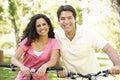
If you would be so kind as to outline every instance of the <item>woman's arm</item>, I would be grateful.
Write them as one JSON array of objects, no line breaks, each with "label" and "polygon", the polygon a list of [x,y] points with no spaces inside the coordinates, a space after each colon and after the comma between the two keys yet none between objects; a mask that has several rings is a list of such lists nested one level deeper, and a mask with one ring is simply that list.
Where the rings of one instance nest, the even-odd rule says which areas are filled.
[{"label": "woman's arm", "polygon": [[38,77],[40,77],[44,76],[45,73],[47,68],[55,66],[59,57],[60,57],[59,52],[59,50],[58,49],[54,49],[52,52],[50,60],[46,63],[41,66],[36,73]]},{"label": "woman's arm", "polygon": [[30,73],[31,75],[30,70],[30,69],[22,64],[19,59],[21,59],[19,58],[23,55],[24,51],[21,47],[18,47],[17,51],[15,53],[12,57],[11,60],[12,64],[13,64],[19,67],[20,69],[24,74],[26,76],[30,77]]},{"label": "woman's arm", "polygon": [[55,66],[59,57],[60,57],[59,50],[55,49],[57,50],[53,50],[51,56],[50,60],[46,63],[43,65],[46,66],[47,68]]},{"label": "woman's arm", "polygon": [[12,57],[11,60],[12,64],[13,64],[19,67],[23,66],[23,65],[19,60],[22,55],[23,55],[24,51],[21,47],[18,47],[18,48],[15,53]]}]

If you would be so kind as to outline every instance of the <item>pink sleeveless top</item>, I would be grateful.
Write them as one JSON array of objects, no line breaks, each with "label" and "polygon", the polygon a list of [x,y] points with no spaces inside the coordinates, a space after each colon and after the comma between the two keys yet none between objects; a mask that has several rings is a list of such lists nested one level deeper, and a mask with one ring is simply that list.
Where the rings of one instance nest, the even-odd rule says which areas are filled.
[{"label": "pink sleeveless top", "polygon": [[[32,45],[31,43],[31,46],[25,46],[25,44],[27,40],[27,38],[24,39],[24,40],[19,43],[19,47],[20,45],[21,49],[22,47],[25,52],[23,56],[23,58],[22,63],[26,66],[32,69],[32,68],[37,69],[45,63],[49,61],[50,59],[51,53],[53,49],[60,49],[59,45],[57,40],[53,38],[49,38],[49,40],[44,50],[43,50],[41,55],[39,56],[35,55]],[[17,78],[14,80],[28,80],[27,77],[24,76],[24,74],[22,74],[21,70],[18,74]],[[35,78],[35,73],[33,73],[32,76],[33,76],[33,80],[47,80],[48,76],[46,73],[42,78],[38,79]]]}]

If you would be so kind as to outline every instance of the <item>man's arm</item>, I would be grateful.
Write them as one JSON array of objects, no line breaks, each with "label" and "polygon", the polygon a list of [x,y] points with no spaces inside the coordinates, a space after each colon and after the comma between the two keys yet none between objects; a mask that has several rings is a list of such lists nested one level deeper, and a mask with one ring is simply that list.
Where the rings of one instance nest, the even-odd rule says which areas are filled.
[{"label": "man's arm", "polygon": [[106,53],[107,53],[107,54],[111,60],[113,64],[113,66],[110,70],[111,73],[114,74],[120,74],[120,60],[118,55],[115,49],[114,49],[108,42],[102,50]]}]

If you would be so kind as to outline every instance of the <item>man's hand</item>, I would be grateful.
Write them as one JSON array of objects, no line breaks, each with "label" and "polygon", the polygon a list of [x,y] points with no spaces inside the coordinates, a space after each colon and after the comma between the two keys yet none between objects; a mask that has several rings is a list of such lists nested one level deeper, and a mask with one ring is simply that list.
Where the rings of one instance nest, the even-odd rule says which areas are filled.
[{"label": "man's hand", "polygon": [[63,78],[67,77],[67,72],[64,70],[59,70],[58,72],[57,70],[57,75],[58,77]]},{"label": "man's hand", "polygon": [[116,65],[114,66],[110,69],[110,73],[113,74],[120,74],[120,65]]}]

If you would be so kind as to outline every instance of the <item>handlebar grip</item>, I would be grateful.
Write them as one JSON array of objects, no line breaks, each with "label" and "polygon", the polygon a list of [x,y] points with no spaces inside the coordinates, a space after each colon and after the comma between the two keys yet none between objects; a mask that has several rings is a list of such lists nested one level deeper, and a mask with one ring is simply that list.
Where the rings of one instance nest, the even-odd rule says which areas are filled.
[{"label": "handlebar grip", "polygon": [[18,67],[12,64],[0,64],[0,67],[5,67],[9,68],[13,71],[15,71],[15,67]]},{"label": "handlebar grip", "polygon": [[61,67],[50,67],[52,68],[47,68],[47,71],[54,70],[60,71],[65,69]]},{"label": "handlebar grip", "polygon": [[12,64],[10,64],[10,68],[12,71],[16,71],[15,68],[16,67]]},{"label": "handlebar grip", "polygon": [[72,78],[70,79],[75,79],[74,75],[77,75],[75,73],[71,72],[69,72],[68,75],[68,77]]},{"label": "handlebar grip", "polygon": [[10,64],[0,64],[0,67],[6,67],[10,68]]},{"label": "handlebar grip", "polygon": [[110,70],[108,69],[106,70],[104,70],[103,73],[107,73],[110,74]]},{"label": "handlebar grip", "polygon": [[108,69],[106,70],[104,70],[103,73],[106,73],[102,76],[107,77],[108,77],[109,73],[110,75],[110,70]]}]

